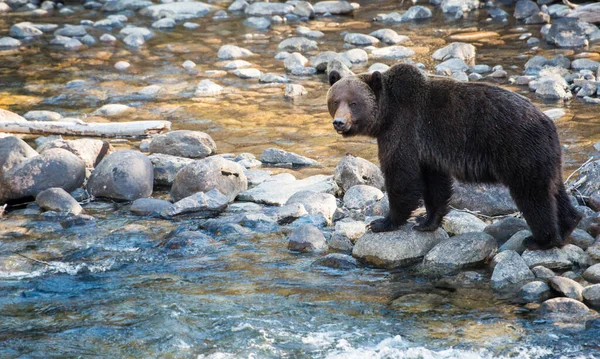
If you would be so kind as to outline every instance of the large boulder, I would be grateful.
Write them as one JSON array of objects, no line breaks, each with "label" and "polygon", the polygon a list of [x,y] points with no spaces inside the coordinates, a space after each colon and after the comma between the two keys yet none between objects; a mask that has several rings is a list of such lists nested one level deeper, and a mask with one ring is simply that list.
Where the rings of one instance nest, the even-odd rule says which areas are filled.
[{"label": "large boulder", "polygon": [[180,130],[154,136],[150,144],[150,153],[157,153],[188,158],[201,159],[216,153],[216,144],[212,138],[207,134],[199,131]]},{"label": "large boulder", "polygon": [[17,137],[9,136],[4,138],[0,138],[0,176],[9,169],[25,161],[30,158],[38,155],[38,153],[25,142]]},{"label": "large boulder", "polygon": [[189,164],[179,171],[175,177],[171,191],[172,200],[178,201],[195,193],[200,192],[207,192],[213,189],[217,189],[223,194],[232,202],[240,192],[246,191],[248,187],[248,181],[244,172],[244,167],[232,161],[230,161],[219,156],[214,156],[195,161]]},{"label": "large boulder", "polygon": [[420,232],[412,229],[412,225],[408,224],[395,231],[379,233],[369,232],[357,240],[352,250],[352,254],[355,258],[377,267],[388,268],[392,268],[411,265],[419,261],[435,246],[443,240],[448,238],[447,233],[441,229],[431,232]]},{"label": "large boulder", "polygon": [[74,154],[82,160],[87,168],[93,168],[107,155],[115,151],[113,147],[106,141],[94,139],[86,139],[66,140],[60,139],[53,141],[45,142],[36,149],[41,153],[52,148],[62,148]]},{"label": "large boulder", "polygon": [[14,166],[2,174],[0,178],[0,204],[10,200],[14,200],[23,199],[36,196],[41,192],[47,189],[57,187],[70,192],[81,186],[85,178],[85,166],[82,160],[68,151],[61,149],[51,149],[37,156],[28,159]]},{"label": "large boulder", "polygon": [[495,265],[492,276],[492,283],[495,288],[504,288],[504,287],[516,285],[535,278],[535,276],[526,263],[517,252],[509,250],[498,254],[494,258]]},{"label": "large boulder", "polygon": [[286,203],[286,205],[295,204],[302,204],[306,210],[308,214],[322,214],[330,222],[337,207],[336,203],[336,199],[332,194],[315,192],[310,190],[308,191],[300,191],[291,196]]},{"label": "large boulder", "polygon": [[458,209],[467,209],[481,214],[490,216],[511,214],[512,213],[518,212],[516,205],[512,199],[507,188],[499,185],[475,184],[466,184],[455,182],[453,189],[453,195],[450,202],[451,206]]},{"label": "large boulder", "polygon": [[130,201],[151,196],[153,188],[154,177],[153,176],[153,168],[151,163],[147,156],[137,151],[125,150],[115,152],[107,156],[98,164],[88,180],[87,187],[91,196]]},{"label": "large boulder", "polygon": [[463,268],[475,267],[489,261],[497,251],[497,244],[495,239],[491,236],[482,232],[470,232],[448,238],[435,246],[425,257],[423,263],[424,267],[433,271],[451,272]]},{"label": "large boulder", "polygon": [[384,178],[382,173],[378,166],[362,158],[347,154],[336,166],[334,176],[335,181],[340,188],[345,191],[356,185],[368,185],[383,190],[385,187]]}]

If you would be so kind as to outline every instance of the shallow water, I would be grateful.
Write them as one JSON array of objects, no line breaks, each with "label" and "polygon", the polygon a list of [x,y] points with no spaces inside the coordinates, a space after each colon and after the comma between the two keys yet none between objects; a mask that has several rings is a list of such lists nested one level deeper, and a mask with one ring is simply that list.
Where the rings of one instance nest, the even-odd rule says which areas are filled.
[{"label": "shallow water", "polygon": [[[286,250],[285,234],[255,234],[239,238],[220,237],[208,244],[168,250],[163,243],[171,231],[197,230],[203,220],[170,221],[135,217],[123,205],[97,204],[85,206],[86,213],[96,216],[97,224],[64,229],[57,220],[16,210],[0,221],[0,256],[5,264],[0,270],[0,358],[124,357],[129,358],[430,358],[575,358],[600,356],[598,332],[578,326],[555,326],[536,316],[533,310],[490,290],[488,272],[481,271],[481,281],[449,289],[413,270],[386,271],[367,268],[336,270],[311,266],[317,255],[297,255]],[[261,38],[244,41],[243,33],[261,33],[241,25],[241,16],[215,21],[210,16],[193,21],[202,26],[193,32],[178,26],[171,32],[156,32],[141,50],[128,50],[118,43],[72,52],[35,42],[20,51],[0,51],[0,106],[21,114],[30,110],[46,109],[92,121],[91,113],[105,103],[122,103],[138,108],[127,120],[163,119],[172,121],[174,129],[204,130],[215,139],[220,153],[262,152],[266,147],[279,147],[317,159],[322,166],[295,172],[300,177],[312,174],[328,174],[347,151],[376,162],[375,141],[365,138],[341,139],[332,129],[325,105],[325,75],[290,79],[305,86],[310,94],[294,102],[283,100],[283,85],[260,85],[254,80],[242,80],[230,75],[213,81],[228,87],[225,94],[214,99],[193,99],[193,93],[205,70],[223,69],[215,54],[222,44],[235,43],[260,55],[247,59],[264,72],[284,73],[282,62],[273,59],[278,43],[299,24],[276,25]],[[458,21],[447,20],[436,10],[431,21],[390,26],[369,21],[378,13],[406,9],[411,2],[383,1],[363,2],[353,17],[318,18],[307,25],[312,29],[324,31],[326,38],[318,40],[320,50],[343,50],[342,31],[369,32],[386,26],[410,37],[418,53],[413,59],[432,69],[431,53],[445,43],[435,30],[451,33],[463,29],[500,32],[500,40],[478,42],[478,64],[503,65],[510,75],[520,73],[526,60],[534,54],[514,33],[529,32],[538,34],[540,26],[485,22],[485,10]],[[543,104],[523,87],[506,86],[528,96],[543,109],[564,107],[568,114],[557,123],[564,148],[565,172],[570,172],[589,156],[600,136],[596,106],[582,104],[576,99],[564,104]],[[7,33],[11,24],[21,21],[77,24],[81,19],[100,20],[102,13],[81,9],[76,15],[33,18],[16,13],[0,16],[0,33]],[[134,93],[151,83],[161,85],[165,91],[157,100],[143,100]],[[149,26],[152,20],[127,12],[130,24]],[[118,73],[112,66],[121,59],[133,64],[126,73]],[[538,53],[549,57],[572,50],[539,49]],[[192,74],[180,66],[187,59],[198,64]],[[85,79],[83,88],[66,88],[67,81]],[[137,140],[114,143],[119,147],[138,146]],[[104,29],[89,31],[98,38]]]}]

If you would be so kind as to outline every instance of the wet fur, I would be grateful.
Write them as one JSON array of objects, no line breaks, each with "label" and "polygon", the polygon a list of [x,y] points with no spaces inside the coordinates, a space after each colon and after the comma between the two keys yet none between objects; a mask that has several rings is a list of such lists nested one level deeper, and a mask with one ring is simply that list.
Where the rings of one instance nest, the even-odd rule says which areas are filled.
[{"label": "wet fur", "polygon": [[[528,246],[543,249],[562,245],[581,218],[570,202],[562,181],[560,144],[554,123],[527,99],[517,94],[493,85],[464,83],[449,79],[429,78],[416,67],[402,64],[394,66],[382,74],[378,72],[340,79],[336,71],[330,74],[331,87],[328,93],[328,107],[333,118],[343,116],[349,124],[349,130],[342,134],[348,136],[360,134],[377,138],[380,164],[384,175],[390,203],[390,212],[388,216],[371,224],[372,231],[386,231],[393,230],[404,224],[423,197],[427,213],[414,228],[428,232],[437,229],[448,210],[448,205],[452,192],[452,178],[472,183],[501,183],[506,185],[534,235]],[[360,108],[347,106],[360,101]]]}]

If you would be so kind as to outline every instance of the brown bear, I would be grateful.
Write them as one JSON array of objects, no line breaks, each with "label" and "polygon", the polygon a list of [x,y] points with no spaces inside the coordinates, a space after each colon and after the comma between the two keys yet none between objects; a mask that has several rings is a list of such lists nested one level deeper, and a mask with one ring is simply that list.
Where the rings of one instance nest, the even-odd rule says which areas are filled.
[{"label": "brown bear", "polygon": [[377,72],[341,78],[338,72],[332,71],[329,75],[330,88],[327,95],[328,110],[332,117],[334,129],[343,136],[366,135],[377,139],[379,160],[384,177],[390,205],[389,213],[385,218],[374,221],[369,225],[373,232],[391,231],[406,223],[412,211],[417,208],[422,197],[426,210],[426,216],[418,219],[414,228],[423,231],[437,230],[447,211],[452,191],[453,178],[466,182],[481,183],[501,183],[507,186],[514,200],[527,222],[534,236],[527,241],[530,248],[544,249],[565,245],[565,240],[575,228],[581,217],[571,203],[563,184],[561,170],[561,150],[555,124],[525,97],[493,85],[478,83],[465,83],[445,78],[431,78],[413,65],[398,64],[383,73]]}]

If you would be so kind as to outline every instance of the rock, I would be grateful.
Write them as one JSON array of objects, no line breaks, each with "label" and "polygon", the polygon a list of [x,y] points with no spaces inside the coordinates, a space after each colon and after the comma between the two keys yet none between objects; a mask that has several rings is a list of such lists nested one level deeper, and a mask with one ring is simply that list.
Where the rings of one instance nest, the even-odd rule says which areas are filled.
[{"label": "rock", "polygon": [[26,122],[27,120],[17,114],[10,111],[6,110],[0,108],[0,122]]},{"label": "rock", "polygon": [[293,203],[275,208],[268,214],[280,225],[285,225],[290,223],[303,216],[309,214],[302,203]]},{"label": "rock", "polygon": [[229,60],[246,57],[255,55],[250,51],[244,48],[239,47],[234,45],[222,45],[219,50],[217,56],[221,60]]},{"label": "rock", "polygon": [[206,192],[198,192],[190,196],[183,198],[165,209],[161,212],[161,216],[167,218],[183,214],[188,214],[192,213],[198,217],[210,216],[223,211],[227,206],[229,202],[228,197],[223,194],[217,189],[212,189]]},{"label": "rock", "polygon": [[438,73],[450,72],[451,73],[463,71],[462,72],[468,71],[469,67],[463,60],[456,58],[452,58],[450,59],[445,61],[437,65],[436,66],[435,68]]},{"label": "rock", "polygon": [[324,33],[320,31],[311,30],[307,27],[302,26],[298,26],[296,29],[296,33],[301,36],[304,36],[310,38],[320,38],[324,37]]},{"label": "rock", "polygon": [[153,37],[153,32],[147,28],[134,26],[128,26],[120,30],[119,34],[125,37],[134,35],[143,37],[146,41],[147,40]]},{"label": "rock", "polygon": [[351,256],[339,253],[331,253],[314,261],[311,266],[320,266],[333,268],[338,269],[355,269],[358,265],[357,261]]},{"label": "rock", "polygon": [[540,314],[546,315],[555,320],[569,322],[577,322],[581,320],[581,318],[589,315],[589,308],[579,301],[569,298],[560,297],[556,298],[550,299],[542,303],[538,310]]},{"label": "rock", "polygon": [[336,193],[337,187],[331,176],[320,175],[308,177],[301,180],[296,180],[294,176],[288,173],[284,173],[267,179],[256,187],[239,194],[239,200],[280,206],[285,204],[295,193],[302,191],[310,191],[324,193]]},{"label": "rock", "polygon": [[450,202],[451,206],[458,209],[467,209],[488,216],[504,215],[519,212],[511,197],[507,188],[503,186],[482,184],[466,184],[455,182],[453,189],[453,195]]},{"label": "rock", "polygon": [[359,185],[366,185],[374,187],[378,189],[383,190],[385,187],[383,175],[379,167],[368,161],[362,158],[347,154],[336,166],[334,178],[338,186],[345,191],[354,186]]},{"label": "rock", "polygon": [[451,59],[459,59],[469,64],[474,65],[476,54],[476,50],[474,46],[470,44],[459,42],[455,42],[448,45],[443,48],[436,50],[432,56],[433,60],[444,61]]},{"label": "rock", "polygon": [[260,157],[261,162],[275,165],[279,164],[283,164],[295,166],[310,166],[318,164],[318,162],[312,159],[297,154],[274,148],[269,148],[264,150]]},{"label": "rock", "polygon": [[142,216],[159,216],[161,213],[172,205],[169,201],[152,198],[141,198],[135,200],[131,205],[130,209],[132,213]]},{"label": "rock", "polygon": [[0,176],[16,165],[24,162],[28,159],[36,156],[39,154],[25,142],[19,138],[13,136],[9,136],[4,138],[0,138]]},{"label": "rock", "polygon": [[390,44],[397,44],[409,41],[410,39],[406,36],[397,34],[397,32],[391,29],[380,29],[368,34],[380,40],[385,43]]},{"label": "rock", "polygon": [[576,18],[583,22],[595,24],[600,24],[600,3],[590,3],[588,4],[582,4],[575,8],[566,16],[572,18]]},{"label": "rock", "polygon": [[591,283],[600,283],[600,263],[593,265],[586,269],[582,276],[587,281]]},{"label": "rock", "polygon": [[518,296],[522,298],[526,301],[530,303],[538,303],[546,301],[552,297],[552,293],[550,288],[545,282],[539,281],[534,281],[524,285],[519,291]]},{"label": "rock", "polygon": [[271,26],[271,22],[269,19],[262,17],[250,17],[243,21],[243,25],[250,27],[260,30],[264,30],[269,28]]},{"label": "rock", "polygon": [[[596,191],[600,190],[600,160],[596,160],[589,163],[584,166],[579,172],[577,178],[572,181],[568,186],[575,186],[575,189],[579,191],[583,196],[589,196]],[[576,186],[575,184],[580,184]]]},{"label": "rock", "polygon": [[286,3],[257,2],[256,2],[254,2],[245,8],[245,14],[249,17],[261,17],[279,15],[285,15],[291,13],[294,8],[294,6],[290,4]]},{"label": "rock", "polygon": [[231,3],[232,4],[228,7],[228,11],[233,12],[235,12],[244,11],[245,9],[249,4],[244,0],[235,0],[235,1]]},{"label": "rock", "polygon": [[585,301],[588,305],[595,307],[600,307],[600,284],[594,284],[596,285],[591,285],[584,288],[582,294]]},{"label": "rock", "polygon": [[152,23],[152,28],[159,29],[171,29],[175,27],[176,26],[176,22],[174,19],[170,18],[163,18]]},{"label": "rock", "polygon": [[32,23],[28,22],[23,22],[12,25],[10,28],[10,36],[14,38],[19,39],[42,36],[43,32],[35,27]]},{"label": "rock", "polygon": [[495,21],[505,21],[508,16],[508,13],[505,11],[499,8],[493,8],[488,10],[488,15]]},{"label": "rock", "polygon": [[577,300],[581,302],[583,301],[583,297],[582,293],[584,288],[578,283],[571,279],[563,277],[556,276],[549,279],[548,283],[550,287],[561,295],[565,297]]},{"label": "rock", "polygon": [[281,51],[285,50],[286,51],[306,52],[311,51],[318,50],[317,42],[309,39],[305,37],[290,37],[281,42],[278,46],[278,50]]},{"label": "rock", "polygon": [[354,45],[363,46],[375,45],[375,44],[379,43],[379,39],[373,36],[357,33],[347,33],[344,38],[344,42],[347,43]]},{"label": "rock", "polygon": [[112,117],[118,117],[126,115],[132,112],[135,112],[135,108],[120,104],[108,104],[103,106],[92,114],[95,116]]},{"label": "rock", "polygon": [[304,67],[308,63],[308,59],[307,59],[301,54],[297,52],[294,52],[288,57],[284,60],[284,66],[286,70],[291,71],[296,68],[300,67]]},{"label": "rock", "polygon": [[330,250],[342,252],[347,253],[351,253],[354,245],[350,239],[338,233],[334,232],[327,240],[327,244]]},{"label": "rock", "polygon": [[527,250],[521,255],[530,268],[540,265],[552,269],[566,269],[571,268],[573,264],[568,255],[567,252],[562,249],[557,248],[553,248],[549,250]]},{"label": "rock", "polygon": [[377,267],[388,268],[392,268],[411,265],[421,260],[435,245],[448,238],[448,235],[441,229],[431,232],[421,232],[413,230],[412,225],[408,224],[395,231],[378,233],[368,232],[363,236],[357,240],[352,252],[353,257]]},{"label": "rock", "polygon": [[441,8],[444,13],[456,13],[460,12],[465,13],[470,11],[475,10],[479,7],[479,0],[443,0],[440,5]]},{"label": "rock", "polygon": [[364,222],[360,221],[342,220],[344,221],[338,221],[335,226],[335,233],[345,237],[354,242],[364,235],[366,232],[366,226]]},{"label": "rock", "polygon": [[514,251],[521,254],[527,249],[527,239],[533,235],[529,230],[521,230],[515,234],[499,248],[499,252],[510,250]]},{"label": "rock", "polygon": [[536,266],[532,268],[532,272],[535,274],[536,278],[547,279],[554,277],[556,275],[552,270],[542,266]]},{"label": "rock", "polygon": [[514,14],[513,15],[516,19],[521,20],[528,18],[540,12],[538,5],[534,2],[530,0],[521,0],[516,3]]},{"label": "rock", "polygon": [[486,227],[486,223],[481,220],[475,216],[471,214],[454,210],[452,210],[443,218],[442,226],[446,232],[450,235],[457,235],[470,232],[483,232]]},{"label": "rock", "polygon": [[333,60],[328,63],[328,64],[326,72],[328,74],[332,72],[332,71],[336,71],[339,73],[340,77],[353,76],[354,74],[349,68],[345,66],[343,62],[337,60]]},{"label": "rock", "polygon": [[130,10],[135,11],[145,8],[154,4],[150,1],[144,0],[108,0],[102,8],[103,11],[108,12],[118,12],[126,10]]},{"label": "rock", "polygon": [[179,130],[155,136],[150,144],[150,153],[155,153],[166,154],[179,157],[199,159],[212,155],[216,153],[216,145],[212,138],[207,134],[199,131]]},{"label": "rock", "polygon": [[327,250],[326,239],[318,228],[310,225],[302,225],[293,230],[287,239],[288,241],[288,249],[301,252],[321,252]]},{"label": "rock", "polygon": [[337,207],[336,200],[332,194],[307,190],[303,191],[299,191],[295,193],[287,200],[286,205],[295,204],[295,203],[302,204],[306,210],[308,214],[321,214],[326,218],[327,222],[331,222],[334,213]]},{"label": "rock", "polygon": [[585,231],[580,229],[575,229],[571,234],[569,237],[570,243],[571,243],[585,250],[593,244],[595,240],[592,236]]},{"label": "rock", "polygon": [[395,24],[401,23],[403,20],[403,15],[397,12],[390,12],[392,13],[384,14],[378,14],[375,18],[374,20],[380,22]]},{"label": "rock", "polygon": [[381,74],[389,69],[389,66],[385,64],[380,63],[376,63],[372,65],[371,65],[368,70],[368,73],[372,73],[376,71],[379,71]]},{"label": "rock", "polygon": [[588,59],[583,58],[581,59],[577,59],[571,62],[571,66],[574,70],[578,71],[585,70],[597,71],[600,66],[600,62]]},{"label": "rock", "polygon": [[231,61],[224,65],[224,68],[229,70],[233,70],[238,69],[251,67],[253,65],[252,64],[244,60],[233,60],[235,61]]},{"label": "rock", "polygon": [[67,140],[62,140],[62,139],[46,142],[38,147],[38,151],[41,153],[53,148],[62,148],[72,153],[81,159],[87,168],[94,168],[105,156],[114,152],[114,148],[106,141],[94,139],[86,138],[85,139]]},{"label": "rock", "polygon": [[0,48],[2,49],[13,48],[17,48],[21,46],[21,41],[11,37],[3,37],[1,38],[0,39]]},{"label": "rock", "polygon": [[588,38],[587,30],[589,31],[585,23],[581,22],[575,18],[570,18],[565,17],[554,20],[548,32],[544,37],[547,42],[554,44],[560,47],[581,47],[586,46]]},{"label": "rock", "polygon": [[176,202],[197,192],[207,192],[213,189],[217,189],[229,199],[229,203],[233,201],[239,193],[245,191],[248,187],[248,182],[242,166],[232,161],[227,160],[219,156],[212,156],[204,159],[195,161],[187,165],[176,174],[171,191],[171,196]]},{"label": "rock", "polygon": [[337,60],[343,63],[348,68],[352,67],[352,63],[344,56],[335,52],[331,51],[326,51],[319,54],[310,58],[310,65],[315,68],[320,72],[324,72],[328,67],[329,63],[333,61],[333,60]]},{"label": "rock", "polygon": [[118,61],[114,66],[117,70],[122,71],[123,71],[130,67],[130,64],[128,62],[122,61]]},{"label": "rock", "polygon": [[200,82],[197,87],[195,92],[195,96],[200,97],[208,97],[220,95],[223,90],[223,87],[211,81],[212,80],[205,79]]},{"label": "rock", "polygon": [[371,186],[365,185],[355,185],[348,189],[345,194],[343,198],[344,206],[349,209],[360,210],[364,210],[368,206],[382,199],[384,195],[382,191],[377,188]]},{"label": "rock", "polygon": [[287,84],[285,88],[284,93],[284,97],[291,99],[302,96],[308,94],[307,90],[302,85],[296,84]]},{"label": "rock", "polygon": [[30,197],[34,197],[44,190],[51,188],[61,188],[69,192],[74,190],[83,184],[85,177],[85,165],[78,157],[67,151],[62,149],[51,149],[39,155],[30,157],[6,170],[0,178],[0,203],[10,200],[24,199]]},{"label": "rock", "polygon": [[109,199],[131,201],[140,198],[148,197],[152,194],[153,184],[153,169],[150,160],[143,154],[139,152],[128,150],[123,150],[112,153],[106,157],[98,164],[88,180],[87,187],[90,194],[96,197],[111,198]]},{"label": "rock", "polygon": [[349,14],[353,12],[354,8],[349,2],[345,1],[321,1],[314,4],[314,10],[315,14],[326,14],[328,13],[334,15],[340,15]]},{"label": "rock", "polygon": [[261,170],[246,170],[245,174],[246,174],[248,181],[249,187],[253,187],[258,185],[271,177],[271,171]]},{"label": "rock", "polygon": [[260,84],[261,83],[288,83],[289,79],[284,75],[279,75],[271,73],[266,73],[268,74],[263,74],[259,79]]},{"label": "rock", "polygon": [[250,213],[248,214],[244,214],[240,220],[239,224],[256,232],[264,233],[275,232],[279,230],[279,225],[271,218],[261,213]]},{"label": "rock", "polygon": [[475,267],[489,260],[497,251],[497,245],[495,239],[491,236],[485,233],[472,232],[459,235],[443,240],[430,251],[426,255],[423,262],[423,266],[429,270],[446,272],[469,267]]},{"label": "rock", "polygon": [[499,245],[502,245],[508,240],[516,233],[522,230],[529,229],[528,225],[524,219],[509,216],[502,219],[487,226],[483,231],[493,236],[497,241]]},{"label": "rock", "polygon": [[432,13],[430,9],[424,6],[411,6],[407,11],[407,12],[402,15],[402,21],[406,21],[421,20],[428,19],[432,17]]},{"label": "rock", "polygon": [[364,63],[368,61],[368,56],[367,52],[361,49],[350,49],[352,50],[347,51],[343,54],[350,62],[354,64],[357,63]]},{"label": "rock", "polygon": [[77,201],[67,192],[61,188],[50,188],[39,193],[36,197],[36,203],[45,210],[50,211],[71,213],[77,215],[81,213],[83,209]]},{"label": "rock", "polygon": [[416,53],[412,49],[402,46],[391,46],[375,49],[371,53],[372,58],[377,60],[382,59],[394,60],[407,58],[412,56]]},{"label": "rock", "polygon": [[57,121],[62,118],[62,115],[56,112],[50,111],[28,111],[23,117],[29,121]]},{"label": "rock", "polygon": [[178,172],[193,161],[192,159],[186,158],[163,154],[156,153],[148,156],[154,168],[154,185],[157,186],[171,187]]},{"label": "rock", "polygon": [[313,7],[311,3],[307,1],[297,1],[292,13],[302,18],[303,17],[311,19],[314,18],[315,12]]},{"label": "rock", "polygon": [[495,264],[491,280],[492,280],[493,286],[498,289],[519,284],[521,284],[525,281],[536,278],[526,263],[516,251],[508,250],[496,255],[493,260],[496,264]]},{"label": "rock", "polygon": [[177,21],[189,20],[189,19],[202,17],[217,9],[213,6],[200,2],[193,1],[195,2],[176,2],[149,6],[144,8],[140,12],[142,15],[149,16],[155,19],[161,18],[167,16]]}]

